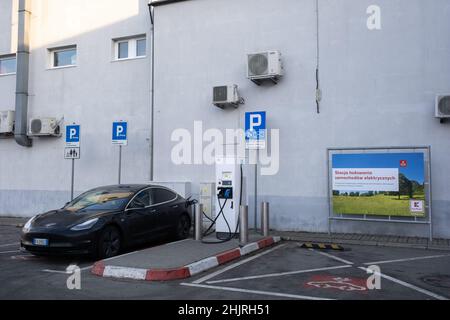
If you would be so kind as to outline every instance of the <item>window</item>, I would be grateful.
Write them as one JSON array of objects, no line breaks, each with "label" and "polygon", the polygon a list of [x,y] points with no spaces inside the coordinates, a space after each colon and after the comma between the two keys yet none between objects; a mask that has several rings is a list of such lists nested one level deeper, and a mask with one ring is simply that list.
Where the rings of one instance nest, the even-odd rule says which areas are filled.
[{"label": "window", "polygon": [[141,192],[134,198],[134,199],[130,205],[130,208],[135,209],[140,208],[144,208],[149,206],[150,204],[150,197],[149,190],[145,190]]},{"label": "window", "polygon": [[14,55],[3,55],[5,56],[0,56],[0,75],[4,75],[17,73],[16,72],[16,56]]},{"label": "window", "polygon": [[77,50],[76,46],[72,46],[70,47],[55,49],[51,49],[50,52],[51,63],[50,64],[52,68],[55,68],[71,66],[75,66],[77,62]]},{"label": "window", "polygon": [[146,55],[146,39],[139,39],[141,40],[137,40],[136,51],[136,56],[141,57]]},{"label": "window", "polygon": [[125,59],[129,57],[129,53],[128,52],[129,48],[128,41],[124,42],[119,42],[118,45],[118,59]]},{"label": "window", "polygon": [[146,57],[147,44],[146,38],[142,36],[137,36],[139,37],[134,37],[130,38],[113,40],[114,42],[114,59],[117,60],[133,59],[142,57]]},{"label": "window", "polygon": [[168,202],[176,199],[177,195],[171,191],[164,189],[158,188],[154,188],[156,189],[152,189],[153,197],[153,204],[158,204]]}]

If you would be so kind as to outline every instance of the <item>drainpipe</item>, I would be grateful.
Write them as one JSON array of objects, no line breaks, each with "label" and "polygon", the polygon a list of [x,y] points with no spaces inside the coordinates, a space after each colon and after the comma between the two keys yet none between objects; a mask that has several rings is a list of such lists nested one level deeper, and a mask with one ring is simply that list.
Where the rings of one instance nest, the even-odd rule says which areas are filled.
[{"label": "drainpipe", "polygon": [[28,108],[28,91],[29,69],[29,58],[30,52],[29,39],[29,35],[31,11],[31,0],[19,0],[18,42],[17,57],[16,86],[15,117],[15,139],[18,144],[25,147],[32,147],[32,140],[27,136]]},{"label": "drainpipe", "polygon": [[154,70],[155,56],[154,43],[155,45],[154,36],[155,35],[154,28],[155,24],[154,17],[154,9],[150,1],[149,6],[149,11],[151,22],[151,121],[150,144],[150,181],[154,181],[154,131],[155,133],[154,126],[154,107],[155,103],[154,96],[154,84],[155,74]]}]

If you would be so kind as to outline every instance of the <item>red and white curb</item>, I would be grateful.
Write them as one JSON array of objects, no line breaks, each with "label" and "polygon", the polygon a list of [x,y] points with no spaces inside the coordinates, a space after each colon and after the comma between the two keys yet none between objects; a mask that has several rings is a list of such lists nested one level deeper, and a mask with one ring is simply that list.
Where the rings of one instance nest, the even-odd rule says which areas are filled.
[{"label": "red and white curb", "polygon": [[105,261],[96,262],[92,268],[91,272],[98,276],[105,277],[152,281],[162,281],[182,279],[188,278],[246,255],[270,246],[281,241],[281,237],[269,237],[249,244],[241,248],[236,248],[182,267],[171,269],[147,269],[123,267],[119,266],[105,265]]}]

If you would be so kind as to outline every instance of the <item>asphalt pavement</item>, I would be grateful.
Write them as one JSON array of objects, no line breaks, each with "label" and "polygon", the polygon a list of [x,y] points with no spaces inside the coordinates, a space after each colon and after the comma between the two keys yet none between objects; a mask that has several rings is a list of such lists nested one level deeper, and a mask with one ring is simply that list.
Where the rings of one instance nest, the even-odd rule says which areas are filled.
[{"label": "asphalt pavement", "polygon": [[[0,227],[0,299],[51,299],[86,300],[99,299],[206,300],[295,299],[312,300],[317,299],[390,300],[408,299],[419,300],[437,300],[450,299],[450,251],[349,245],[342,251],[327,251],[302,249],[297,241],[286,241],[183,281],[154,282],[104,278],[93,275],[90,270],[94,262],[84,258],[57,258],[37,257],[19,251],[19,240],[20,228],[10,225]],[[66,268],[70,265],[77,265],[81,270],[81,289],[70,290],[66,284],[71,274],[66,273]],[[374,274],[366,271],[374,266],[378,266],[381,288],[368,289],[367,279]],[[157,246],[161,243],[152,243],[147,246]]]}]

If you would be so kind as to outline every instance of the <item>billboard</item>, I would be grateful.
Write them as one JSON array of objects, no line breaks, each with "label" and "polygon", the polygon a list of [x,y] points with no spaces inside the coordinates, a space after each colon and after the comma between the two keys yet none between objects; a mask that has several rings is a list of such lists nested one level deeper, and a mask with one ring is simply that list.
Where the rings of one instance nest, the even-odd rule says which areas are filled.
[{"label": "billboard", "polygon": [[424,153],[420,152],[408,153],[390,153],[337,153],[332,155],[331,177],[332,181],[332,205],[334,214],[359,214],[386,216],[425,217],[426,212],[425,181],[425,164]]}]

